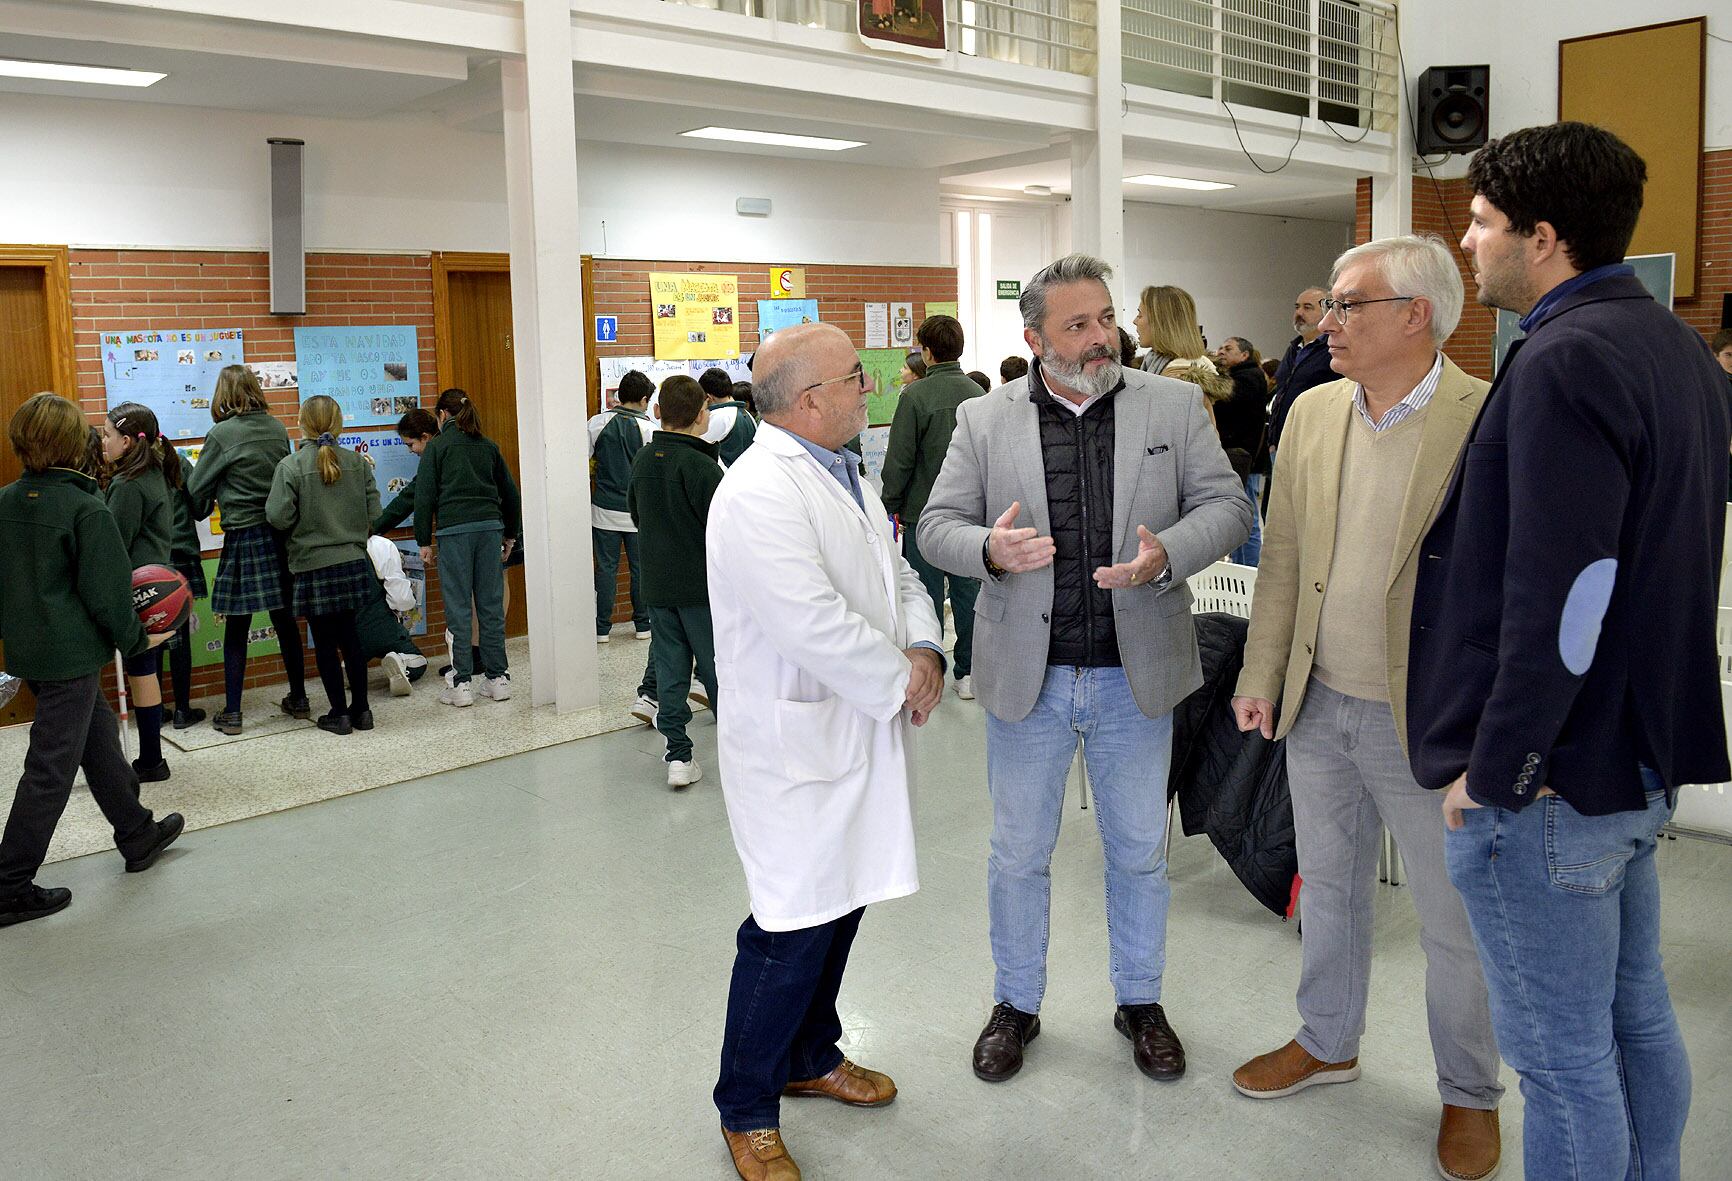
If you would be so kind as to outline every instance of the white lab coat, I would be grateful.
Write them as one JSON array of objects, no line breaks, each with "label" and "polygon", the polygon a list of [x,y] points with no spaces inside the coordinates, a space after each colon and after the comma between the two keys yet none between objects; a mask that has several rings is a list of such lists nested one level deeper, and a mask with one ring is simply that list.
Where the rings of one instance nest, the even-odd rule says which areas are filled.
[{"label": "white lab coat", "polygon": [[722,787],[734,840],[745,870],[753,917],[767,931],[795,930],[831,921],[867,904],[912,894],[917,888],[904,702],[912,666],[903,651],[921,641],[942,644],[942,633],[928,594],[899,550],[879,496],[863,481],[864,512],[791,434],[764,422],[753,445],[726,474],[711,504],[706,533],[707,570],[720,704],[717,721]]}]

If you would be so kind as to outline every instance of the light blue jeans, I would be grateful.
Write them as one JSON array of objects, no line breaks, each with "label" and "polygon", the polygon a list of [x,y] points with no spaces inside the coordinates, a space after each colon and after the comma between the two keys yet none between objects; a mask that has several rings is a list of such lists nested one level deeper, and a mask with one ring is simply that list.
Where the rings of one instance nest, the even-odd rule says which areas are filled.
[{"label": "light blue jeans", "polygon": [[996,967],[995,998],[1028,1013],[1038,1013],[1044,995],[1050,920],[1050,862],[1059,833],[1069,770],[1081,740],[1091,789],[1093,813],[1103,841],[1110,980],[1120,1006],[1160,1001],[1170,889],[1165,863],[1166,791],[1172,742],[1172,714],[1150,720],[1136,707],[1123,668],[1048,667],[1035,708],[1021,722],[1007,723],[987,712],[988,781],[994,814],[988,875],[991,946]]},{"label": "light blue jeans", "polygon": [[1261,525],[1262,519],[1261,498],[1267,477],[1258,473],[1254,473],[1246,477],[1245,489],[1253,509],[1253,523],[1249,538],[1229,555],[1229,560],[1237,564],[1255,567],[1259,565],[1261,548]]},{"label": "light blue jeans", "polygon": [[1530,1181],[1675,1181],[1680,1175],[1680,1145],[1690,1103],[1691,1083],[1687,1054],[1671,1004],[1660,957],[1660,885],[1654,861],[1657,835],[1673,808],[1654,773],[1643,770],[1647,808],[1603,816],[1583,816],[1557,796],[1542,797],[1518,813],[1496,808],[1468,809],[1463,828],[1447,833],[1448,870],[1467,908],[1485,974],[1499,1048],[1523,1081],[1525,1174]]}]

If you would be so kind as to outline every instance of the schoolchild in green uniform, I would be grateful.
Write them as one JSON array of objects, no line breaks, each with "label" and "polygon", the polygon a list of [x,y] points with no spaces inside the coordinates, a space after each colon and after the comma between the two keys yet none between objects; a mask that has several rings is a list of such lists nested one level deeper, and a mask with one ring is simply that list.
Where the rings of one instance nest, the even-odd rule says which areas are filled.
[{"label": "schoolchild in green uniform", "polygon": [[172,813],[159,820],[139,801],[139,778],[122,753],[116,720],[102,692],[102,674],[117,649],[127,657],[150,651],[169,636],[147,636],[131,606],[131,562],[114,518],[97,494],[95,482],[77,468],[85,461],[89,432],[82,411],[73,403],[48,392],[27,399],[11,419],[8,438],[26,473],[0,493],[0,636],[7,672],[27,682],[37,700],[24,767],[0,844],[0,927],[42,918],[70,904],[70,890],[39,888],[34,882],[81,765],[93,797],[110,824],[129,873],[148,869],[183,830],[183,817]]},{"label": "schoolchild in green uniform", "polygon": [[[192,462],[182,457],[180,462],[182,479],[179,487],[171,487],[170,496],[173,512],[173,530],[170,551],[170,565],[187,579],[193,599],[209,597],[200,542],[191,496],[187,488],[194,469]],[[191,682],[193,651],[192,631],[194,620],[190,617],[167,647],[173,697],[172,724],[175,729],[184,730],[204,720],[207,711],[191,706]]]}]

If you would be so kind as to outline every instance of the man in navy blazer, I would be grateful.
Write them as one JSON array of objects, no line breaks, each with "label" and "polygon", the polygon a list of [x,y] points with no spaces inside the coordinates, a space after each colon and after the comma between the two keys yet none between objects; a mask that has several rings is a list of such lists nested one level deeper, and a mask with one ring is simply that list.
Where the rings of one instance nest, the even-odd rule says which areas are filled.
[{"label": "man in navy blazer", "polygon": [[1523,1077],[1527,1177],[1676,1178],[1690,1089],[1689,1067],[1660,964],[1656,838],[1682,785],[1729,779],[1714,633],[1723,532],[1728,416],[1721,375],[1700,336],[1652,299],[1622,260],[1640,212],[1646,165],[1613,134],[1583,123],[1562,123],[1518,131],[1487,144],[1469,168],[1474,197],[1463,249],[1472,256],[1480,303],[1520,313],[1526,337],[1510,348],[1423,547],[1413,614],[1408,692],[1409,744],[1416,780],[1445,796],[1448,870],[1468,909],[1485,973],[1501,1054]]}]

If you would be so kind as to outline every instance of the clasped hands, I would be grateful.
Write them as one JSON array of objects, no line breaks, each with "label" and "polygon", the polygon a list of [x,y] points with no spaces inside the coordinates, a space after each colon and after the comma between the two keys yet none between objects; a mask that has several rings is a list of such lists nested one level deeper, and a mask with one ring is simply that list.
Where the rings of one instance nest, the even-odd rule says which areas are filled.
[{"label": "clasped hands", "polygon": [[942,698],[944,686],[943,662],[939,655],[930,648],[916,647],[904,651],[912,666],[905,697],[904,709],[910,710],[912,725],[923,726]]},{"label": "clasped hands", "polygon": [[[1010,573],[1022,573],[1040,569],[1052,563],[1056,555],[1055,541],[1049,536],[1042,536],[1032,527],[1017,528],[1014,523],[1022,508],[1019,501],[1014,503],[993,523],[988,540],[988,552],[994,564]],[[1139,550],[1137,557],[1128,562],[1096,568],[1093,573],[1095,584],[1103,589],[1123,589],[1152,582],[1168,568],[1169,558],[1160,540],[1144,526],[1138,525]]]}]

